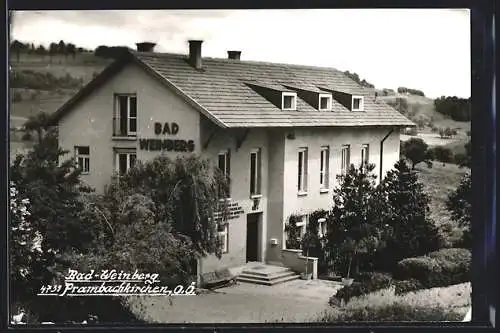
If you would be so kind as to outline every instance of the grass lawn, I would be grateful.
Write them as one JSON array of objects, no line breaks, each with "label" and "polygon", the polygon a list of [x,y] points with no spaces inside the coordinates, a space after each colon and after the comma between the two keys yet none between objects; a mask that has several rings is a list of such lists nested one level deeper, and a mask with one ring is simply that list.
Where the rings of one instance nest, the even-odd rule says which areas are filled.
[{"label": "grass lawn", "polygon": [[461,179],[467,170],[459,168],[458,165],[435,162],[432,168],[429,168],[423,163],[416,166],[420,182],[423,183],[426,193],[430,196],[431,202],[430,206],[431,216],[439,227],[449,228],[448,229],[450,241],[455,241],[461,236],[462,232],[450,218],[451,215],[446,208],[446,201],[449,193],[457,188]]},{"label": "grass lawn", "polygon": [[377,313],[391,318],[394,313],[382,310],[390,308],[395,309],[406,307],[405,317],[413,316],[422,320],[431,320],[424,314],[416,313],[416,309],[427,311],[434,309],[440,309],[442,315],[448,318],[441,318],[435,318],[435,312],[432,319],[439,321],[443,321],[452,317],[454,321],[461,321],[467,312],[471,302],[471,286],[470,282],[446,287],[426,289],[401,295],[395,295],[394,288],[392,287],[374,292],[369,294],[353,298],[346,304],[340,307],[334,307],[319,315],[317,321],[329,322],[336,321],[340,318],[344,318],[346,314],[356,314],[363,318],[372,318]]}]

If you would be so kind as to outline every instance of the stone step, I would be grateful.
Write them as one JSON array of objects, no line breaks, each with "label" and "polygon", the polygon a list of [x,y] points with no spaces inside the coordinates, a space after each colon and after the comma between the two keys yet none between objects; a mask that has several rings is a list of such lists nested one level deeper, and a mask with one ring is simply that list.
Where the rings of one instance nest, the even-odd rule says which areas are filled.
[{"label": "stone step", "polygon": [[243,273],[238,276],[240,277],[255,280],[272,282],[272,281],[291,276],[297,275],[295,272],[291,271],[287,271],[279,273],[271,274],[270,274],[266,276],[251,273]]},{"label": "stone step", "polygon": [[273,267],[272,271],[266,270],[261,271],[257,270],[249,269],[248,268],[243,270],[242,273],[243,274],[251,274],[261,276],[267,276],[275,274],[277,274],[285,272],[289,272],[291,271],[289,268],[285,267]]},{"label": "stone step", "polygon": [[250,283],[264,285],[271,286],[282,283],[298,279],[300,275],[294,274],[293,275],[289,275],[281,278],[269,281],[270,280],[266,280],[250,278],[239,276],[237,280],[240,282]]}]

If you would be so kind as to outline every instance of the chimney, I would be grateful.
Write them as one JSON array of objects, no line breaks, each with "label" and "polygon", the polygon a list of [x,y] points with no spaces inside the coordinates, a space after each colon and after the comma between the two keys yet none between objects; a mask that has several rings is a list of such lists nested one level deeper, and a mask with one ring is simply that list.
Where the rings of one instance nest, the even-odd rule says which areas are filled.
[{"label": "chimney", "polygon": [[201,46],[201,45],[203,41],[201,40],[189,40],[189,62],[193,67],[197,69],[201,69],[202,65]]},{"label": "chimney", "polygon": [[242,51],[227,51],[228,55],[228,59],[239,60],[240,60],[241,52]]},{"label": "chimney", "polygon": [[139,52],[153,52],[156,45],[156,43],[148,42],[143,42],[139,43],[136,43],[138,53]]}]

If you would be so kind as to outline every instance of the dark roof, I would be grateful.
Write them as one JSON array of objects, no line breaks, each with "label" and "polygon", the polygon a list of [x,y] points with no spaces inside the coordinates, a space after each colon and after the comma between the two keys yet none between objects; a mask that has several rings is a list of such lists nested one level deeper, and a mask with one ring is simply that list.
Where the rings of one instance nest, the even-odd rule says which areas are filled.
[{"label": "dark roof", "polygon": [[[202,70],[196,69],[189,65],[186,55],[138,52],[131,51],[129,56],[121,61],[133,60],[162,82],[173,89],[191,105],[222,127],[297,127],[322,126],[416,126],[411,121],[381,100],[375,100],[372,92],[362,87],[339,71],[331,68],[327,68],[226,59],[202,58]],[[307,89],[347,91],[353,94],[364,96],[364,112],[352,112],[333,99],[332,111],[318,111],[299,97],[297,99],[297,111],[283,111],[251,88],[250,83],[281,91],[290,91],[289,87],[309,87]],[[59,119],[77,102],[93,89],[85,88],[78,94],[55,113],[54,122]],[[99,75],[94,81],[104,81],[107,75]],[[91,81],[90,86],[98,86]]]}]

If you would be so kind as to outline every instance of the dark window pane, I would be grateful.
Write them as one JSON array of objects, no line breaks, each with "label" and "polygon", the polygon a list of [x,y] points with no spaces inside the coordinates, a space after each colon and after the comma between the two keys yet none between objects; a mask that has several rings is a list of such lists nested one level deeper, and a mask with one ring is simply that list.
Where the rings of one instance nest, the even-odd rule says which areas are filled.
[{"label": "dark window pane", "polygon": [[135,166],[136,160],[136,154],[130,154],[130,168],[133,168]]},{"label": "dark window pane", "polygon": [[353,98],[353,109],[358,109],[360,108],[360,104],[361,100],[359,98],[355,98],[354,100]]},{"label": "dark window pane", "polygon": [[284,96],[284,107],[285,109],[289,109],[292,108],[293,96]]},{"label": "dark window pane", "polygon": [[319,100],[321,101],[320,105],[321,103],[321,109],[327,109],[328,107],[328,99],[327,97],[323,97]]},{"label": "dark window pane", "polygon": [[256,175],[257,173],[257,183],[256,188],[257,186],[256,192],[259,194],[261,194],[261,156],[260,149],[259,152],[257,155],[257,170]]},{"label": "dark window pane", "polygon": [[225,155],[223,154],[219,154],[218,157],[218,166],[220,170],[221,170],[223,174],[226,174],[226,162]]},{"label": "dark window pane", "polygon": [[137,98],[135,97],[130,97],[130,117],[134,118],[137,117]]},{"label": "dark window pane", "polygon": [[251,157],[250,174],[250,190],[251,194],[256,194],[256,178],[257,162],[256,157],[257,157],[255,153],[251,153]]},{"label": "dark window pane", "polygon": [[77,164],[78,168],[82,169],[83,167],[83,158],[81,157],[79,157],[77,161]]},{"label": "dark window pane", "polygon": [[127,133],[127,129],[128,109],[128,97],[126,96],[118,96],[119,111],[119,115],[118,116],[120,120],[119,134],[122,135],[126,135]]},{"label": "dark window pane", "polygon": [[303,160],[303,152],[299,152],[298,157],[298,187],[300,191],[302,188],[301,184],[302,182],[302,172],[303,164],[302,166]]},{"label": "dark window pane", "polygon": [[127,154],[120,154],[118,155],[119,159],[119,173],[121,174],[125,174],[127,170]]},{"label": "dark window pane", "polygon": [[136,132],[137,130],[136,126],[137,124],[137,119],[133,118],[134,119],[129,119],[129,126],[130,132]]},{"label": "dark window pane", "polygon": [[77,147],[77,153],[80,155],[89,155],[89,147],[87,146],[79,146],[81,147]]},{"label": "dark window pane", "polygon": [[87,157],[84,161],[85,163],[84,170],[85,172],[89,172],[89,160]]}]

